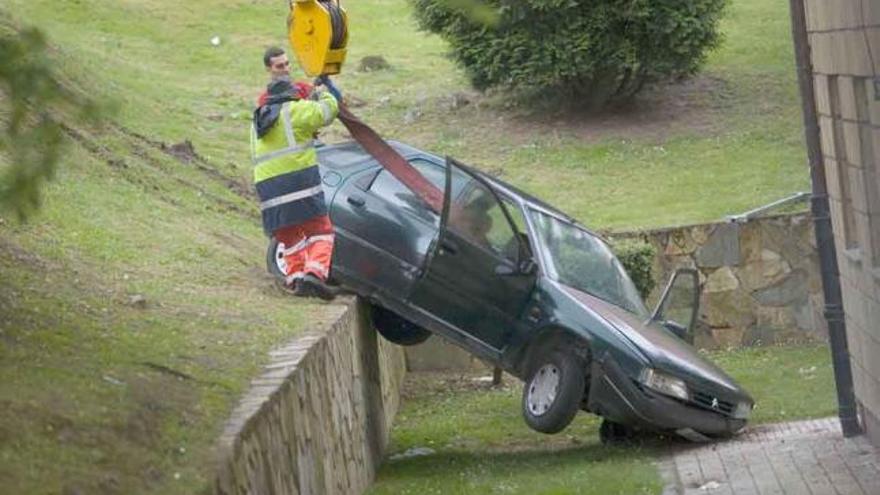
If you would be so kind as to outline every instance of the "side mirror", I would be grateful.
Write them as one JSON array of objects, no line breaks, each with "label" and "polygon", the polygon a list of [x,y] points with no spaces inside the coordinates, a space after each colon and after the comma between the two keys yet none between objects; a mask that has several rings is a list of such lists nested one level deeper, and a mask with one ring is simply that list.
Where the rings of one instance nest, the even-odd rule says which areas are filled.
[{"label": "side mirror", "polygon": [[689,343],[693,343],[693,329],[696,322],[699,305],[699,276],[697,271],[693,269],[679,269],[672,276],[654,312],[652,319],[659,322],[669,331]]}]

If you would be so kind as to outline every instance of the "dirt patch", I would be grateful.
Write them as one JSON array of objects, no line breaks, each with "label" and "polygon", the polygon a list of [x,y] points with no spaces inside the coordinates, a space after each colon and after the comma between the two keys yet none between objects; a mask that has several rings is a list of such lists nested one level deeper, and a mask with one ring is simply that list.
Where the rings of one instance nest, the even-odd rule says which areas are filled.
[{"label": "dirt patch", "polygon": [[543,127],[564,128],[579,139],[590,140],[613,138],[664,140],[672,135],[685,133],[702,134],[713,134],[721,130],[720,112],[733,96],[725,80],[707,75],[702,75],[677,83],[650,87],[632,101],[605,110],[595,114],[586,114],[569,111],[562,112],[553,120],[527,119],[526,123]]}]

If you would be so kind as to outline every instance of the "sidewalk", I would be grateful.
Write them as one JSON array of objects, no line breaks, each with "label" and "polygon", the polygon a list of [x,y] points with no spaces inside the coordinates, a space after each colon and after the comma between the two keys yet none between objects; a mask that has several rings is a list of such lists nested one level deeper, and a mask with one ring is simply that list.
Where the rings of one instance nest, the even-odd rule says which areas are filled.
[{"label": "sidewalk", "polygon": [[730,441],[704,445],[697,444],[677,450],[659,463],[666,487],[662,495],[750,495],[754,494],[817,495],[880,495],[880,453],[870,445],[864,437],[843,439],[837,417],[825,419],[757,426]]}]

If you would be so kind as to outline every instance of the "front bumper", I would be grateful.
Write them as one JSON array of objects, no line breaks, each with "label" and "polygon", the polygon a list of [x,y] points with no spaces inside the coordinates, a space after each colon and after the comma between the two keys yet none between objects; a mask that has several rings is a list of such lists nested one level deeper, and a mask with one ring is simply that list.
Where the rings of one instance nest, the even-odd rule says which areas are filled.
[{"label": "front bumper", "polygon": [[672,431],[691,429],[705,435],[722,436],[734,434],[745,426],[747,420],[731,418],[720,413],[690,405],[637,386],[611,357],[607,355],[602,360],[593,361],[588,404],[589,410],[612,421],[645,430],[658,431]]}]

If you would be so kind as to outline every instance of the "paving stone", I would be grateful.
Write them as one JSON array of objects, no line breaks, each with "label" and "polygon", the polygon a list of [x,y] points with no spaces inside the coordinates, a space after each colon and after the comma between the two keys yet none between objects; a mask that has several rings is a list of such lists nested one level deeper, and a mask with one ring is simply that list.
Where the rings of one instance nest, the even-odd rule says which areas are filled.
[{"label": "paving stone", "polygon": [[694,446],[686,450],[680,449],[658,463],[665,485],[663,495],[692,494],[830,495],[880,495],[880,453],[863,437],[843,439],[837,417],[769,425],[761,425],[751,428],[736,438],[725,442]]}]

